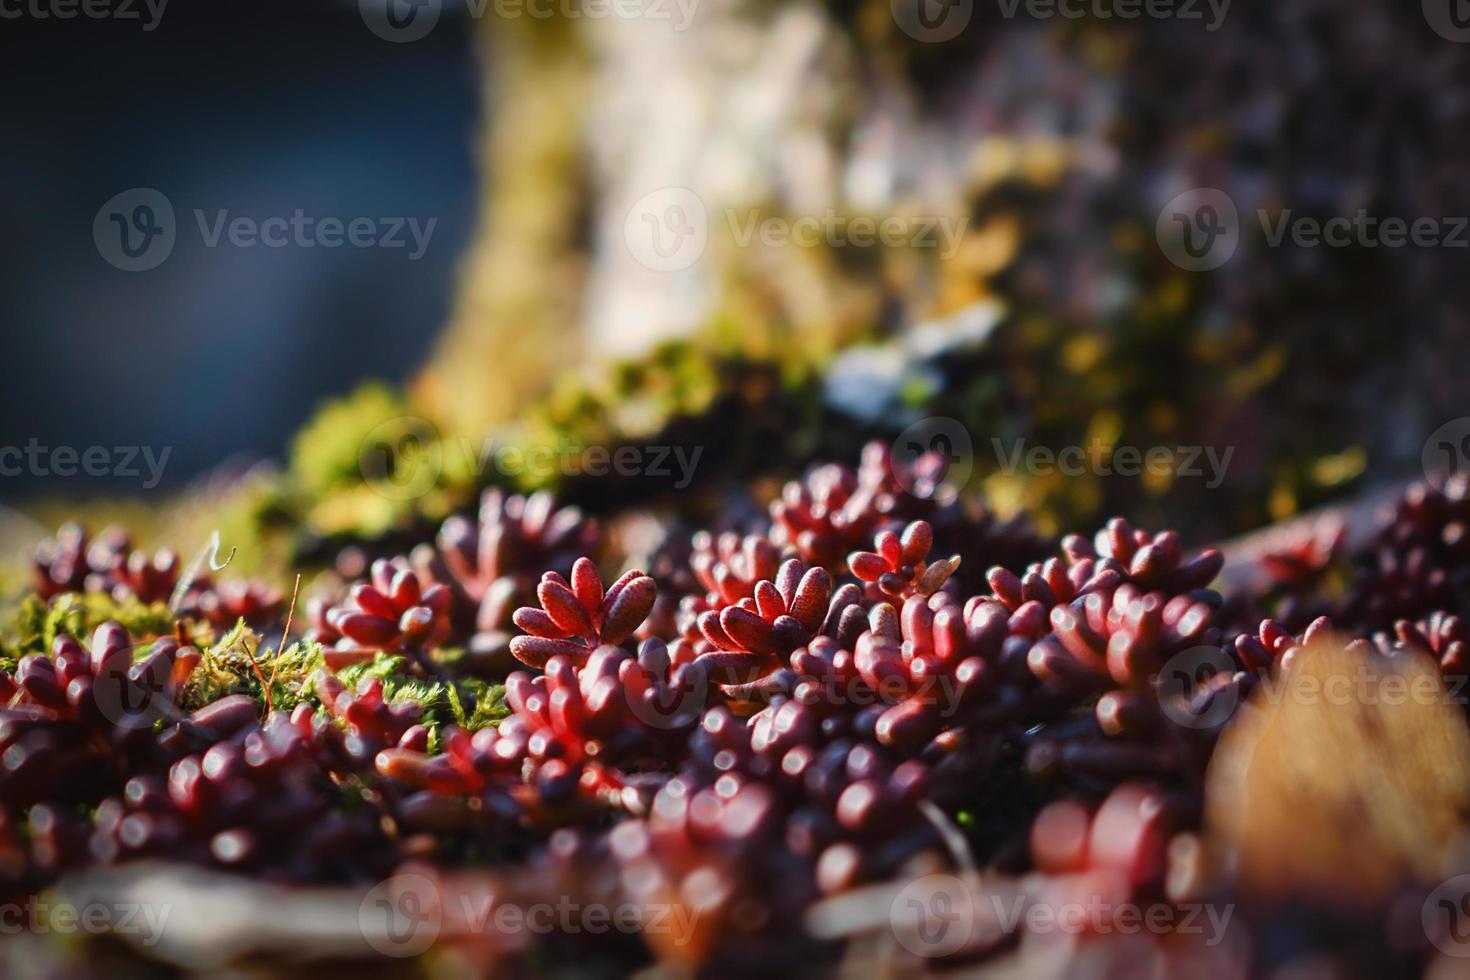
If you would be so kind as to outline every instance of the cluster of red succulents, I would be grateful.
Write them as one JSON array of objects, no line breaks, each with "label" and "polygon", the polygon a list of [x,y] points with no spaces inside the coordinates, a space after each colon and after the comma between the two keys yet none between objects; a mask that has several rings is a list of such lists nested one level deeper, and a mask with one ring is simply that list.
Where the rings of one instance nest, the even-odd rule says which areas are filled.
[{"label": "cluster of red succulents", "polygon": [[1315,620],[1300,634],[1294,634],[1281,624],[1271,618],[1263,620],[1254,634],[1244,633],[1235,637],[1233,653],[1244,670],[1259,672],[1275,666],[1286,667],[1295,651],[1311,644],[1319,638],[1331,635],[1335,631],[1330,617],[1323,616]]},{"label": "cluster of red succulents", "polygon": [[[171,549],[164,548],[151,553],[133,548],[131,538],[121,528],[109,527],[92,540],[79,525],[68,524],[59,529],[55,537],[38,544],[33,558],[34,580],[37,593],[47,598],[66,592],[82,591],[103,592],[120,601],[131,598],[149,604],[170,601],[180,581],[182,568],[178,555]],[[208,580],[195,582],[195,591],[208,587]]]},{"label": "cluster of red succulents", "polygon": [[805,479],[788,483],[779,499],[771,504],[770,513],[775,526],[773,539],[778,545],[791,547],[806,561],[827,567],[838,567],[849,552],[868,543],[883,517],[873,505],[877,487],[860,479],[859,474],[839,464],[826,464],[812,469]]},{"label": "cluster of red succulents", "polygon": [[350,691],[335,674],[323,671],[317,673],[313,680],[313,688],[320,702],[329,715],[341,722],[344,730],[341,747],[352,759],[369,762],[384,748],[403,745],[421,747],[427,744],[427,730],[420,723],[423,718],[423,706],[413,701],[390,701],[385,699],[385,686],[381,678],[364,678],[356,691]]},{"label": "cluster of red succulents", "polygon": [[774,578],[781,562],[781,551],[768,537],[754,534],[742,536],[734,532],[726,532],[717,536],[700,530],[693,537],[689,567],[707,592],[707,599],[713,605],[728,605],[753,596],[757,582]]},{"label": "cluster of red succulents", "polygon": [[597,648],[604,645],[617,645],[628,640],[648,616],[656,600],[656,586],[652,578],[637,570],[628,571],[605,589],[596,566],[584,556],[574,564],[570,580],[553,571],[545,572],[535,591],[541,607],[523,607],[514,614],[514,624],[528,634],[511,640],[511,653],[524,664],[542,668],[551,658],[559,656],[582,662]]},{"label": "cluster of red succulents", "polygon": [[[1429,656],[1447,680],[1462,680],[1470,675],[1470,630],[1461,616],[1441,609],[1419,620],[1399,619],[1391,629],[1376,631],[1366,638],[1352,639],[1348,645],[1354,648],[1370,648],[1387,658],[1409,653]],[[1296,651],[1312,645],[1320,638],[1345,635],[1327,615],[1316,618],[1300,635],[1291,634],[1283,625],[1272,619],[1262,620],[1257,635],[1243,634],[1235,638],[1234,653],[1243,670],[1260,672],[1272,666],[1287,667]]]},{"label": "cluster of red succulents", "polygon": [[583,663],[554,655],[537,676],[518,671],[506,678],[506,700],[512,714],[497,726],[468,734],[454,729],[446,736],[444,753],[431,757],[420,747],[403,746],[378,754],[377,767],[386,776],[413,787],[447,795],[494,793],[501,814],[509,808],[526,823],[545,823],[551,816],[568,821],[579,803],[639,811],[638,780],[624,778],[623,771],[669,764],[706,703],[708,684],[703,668],[691,662],[673,664],[662,641],[644,640],[636,656],[618,645],[600,645]]},{"label": "cluster of red succulents", "polygon": [[156,748],[151,729],[156,722],[175,720],[174,695],[199,660],[199,652],[170,637],[159,637],[144,654],[135,657],[133,640],[122,626],[109,622],[98,626],[87,648],[70,636],[58,636],[49,656],[33,655],[21,658],[13,676],[0,675],[0,692],[8,703],[0,709],[0,790],[12,805],[44,800],[81,802],[125,776],[128,767]]},{"label": "cluster of red succulents", "polygon": [[80,591],[85,588],[94,591],[111,591],[113,583],[106,578],[105,573],[125,561],[130,547],[127,535],[118,528],[108,528],[93,542],[83,528],[71,522],[60,528],[54,537],[38,544],[33,558],[34,586],[37,593],[47,599],[62,593]]},{"label": "cluster of red succulents", "polygon": [[[36,593],[46,600],[67,592],[101,592],[120,602],[132,599],[146,604],[177,603],[179,615],[204,620],[218,632],[232,628],[242,619],[254,628],[275,622],[286,606],[282,591],[256,579],[225,579],[217,583],[208,576],[197,576],[184,583],[184,570],[176,552],[166,547],[151,553],[134,549],[127,533],[118,528],[108,528],[92,540],[78,524],[66,524],[52,538],[38,544],[33,557],[33,582]],[[183,583],[183,594],[176,595]]]},{"label": "cluster of red succulents", "polygon": [[370,580],[353,585],[345,602],[323,612],[324,624],[336,633],[337,639],[325,656],[327,666],[335,669],[372,660],[380,652],[400,652],[420,657],[425,651],[441,645],[449,636],[449,610],[451,599],[448,587],[438,584],[424,588],[405,560],[379,559],[372,564]]},{"label": "cluster of red succulents", "polygon": [[833,597],[832,577],[821,566],[806,568],[794,557],[781,565],[774,580],[756,582],[753,595],[726,606],[698,613],[697,626],[707,645],[702,647],[700,660],[732,682],[751,681],[776,666],[780,659],[810,641],[826,624]]},{"label": "cluster of red succulents", "polygon": [[949,463],[935,450],[905,461],[897,460],[889,446],[874,442],[864,447],[858,469],[831,462],[812,468],[802,480],[787,483],[780,497],[770,505],[771,541],[781,547],[793,549],[803,560],[836,571],[845,570],[844,559],[853,551],[872,547],[877,531],[900,531],[911,522],[924,519],[930,525],[941,554],[957,554],[967,567],[979,573],[995,565],[1019,567],[1044,557],[1052,549],[1021,516],[1002,521],[982,508],[963,502],[943,480]]},{"label": "cluster of red succulents", "polygon": [[1370,545],[1358,557],[1359,569],[1339,619],[1357,629],[1388,629],[1400,620],[1420,618],[1439,610],[1463,609],[1470,594],[1470,474],[1460,474],[1443,481],[1442,487],[1424,483],[1415,484],[1395,501]]},{"label": "cluster of red succulents", "polygon": [[1418,621],[1398,620],[1391,637],[1384,633],[1375,634],[1373,640],[1381,651],[1390,655],[1399,650],[1407,649],[1427,654],[1435,660],[1446,678],[1463,678],[1470,674],[1470,631],[1463,617],[1440,610]]},{"label": "cluster of red succulents", "polygon": [[569,576],[576,558],[600,554],[602,535],[599,526],[574,507],[557,508],[550,494],[542,492],[525,497],[491,489],[483,494],[476,520],[455,514],[444,522],[433,545],[423,544],[409,556],[425,588],[441,583],[449,588],[452,596],[450,618],[456,642],[464,643],[469,655],[485,668],[505,670],[510,666],[509,643],[515,632],[511,619],[514,610],[532,599],[537,581],[546,570]]},{"label": "cluster of red succulents", "polygon": [[869,597],[877,600],[885,597],[892,599],[913,595],[929,596],[938,591],[962,563],[959,555],[929,563],[928,556],[933,544],[933,529],[927,522],[921,520],[910,523],[901,534],[891,530],[880,531],[874,540],[874,551],[856,551],[848,556],[848,567],[853,574],[877,592]]},{"label": "cluster of red succulents", "polygon": [[131,777],[121,795],[104,801],[96,810],[90,844],[93,859],[110,863],[145,857],[182,860],[250,872],[270,881],[371,880],[391,870],[395,852],[372,805],[345,806],[347,795],[322,759],[330,753],[335,731],[320,725],[310,707],[302,704],[293,713],[273,712],[262,724],[254,718],[205,750],[176,760],[164,774]]},{"label": "cluster of red succulents", "polygon": [[203,590],[193,604],[194,611],[218,632],[228,631],[241,621],[252,628],[261,629],[274,624],[284,609],[286,597],[281,590],[255,579],[227,579],[214,586]]},{"label": "cluster of red succulents", "polygon": [[[99,629],[88,648],[67,637],[0,677],[0,854],[19,849],[26,888],[80,863],[159,856],[299,882],[387,873],[400,858],[447,860],[469,852],[630,900],[690,902],[709,918],[677,949],[650,938],[658,954],[692,967],[728,955],[756,968],[794,952],[831,953],[799,925],[812,902],[902,874],[912,861],[948,852],[954,817],[965,813],[969,847],[1039,873],[1045,889],[1089,888],[1119,898],[1161,894],[1171,838],[1200,820],[1202,778],[1221,725],[1258,678],[1334,631],[1387,653],[1423,652],[1450,674],[1466,670],[1464,501],[1457,488],[1411,490],[1356,565],[1360,577],[1345,597],[1316,593],[1342,544],[1319,536],[1268,554],[1265,590],[1232,604],[1210,589],[1224,562],[1218,550],[1187,550],[1177,534],[1144,532],[1120,518],[1037,555],[1034,535],[964,507],[923,460],[905,468],[870,447],[860,468],[818,467],[771,506],[771,523],[667,545],[646,566],[604,579],[596,525],[542,497],[485,496],[478,523],[458,516],[411,556],[378,560],[338,601],[311,599],[296,629],[323,647],[323,662],[288,713],[236,692],[186,713],[177,697],[201,655],[174,635],[135,642],[113,623]],[[164,591],[165,563],[136,561],[120,536],[92,544],[68,529],[38,555],[38,590]],[[409,681],[460,690],[461,672],[504,682],[504,719],[463,731],[412,698],[391,696],[380,673],[337,675],[382,657],[405,657]],[[245,584],[199,591],[186,613],[222,629],[242,619],[266,632],[280,626],[280,592]],[[1305,624],[1259,616],[1241,629],[1241,609],[1279,607],[1298,596],[1337,613]],[[474,645],[510,654],[522,668],[445,652]],[[134,726],[119,705],[149,704],[148,724]],[[1009,559],[973,567],[1003,537]]]}]

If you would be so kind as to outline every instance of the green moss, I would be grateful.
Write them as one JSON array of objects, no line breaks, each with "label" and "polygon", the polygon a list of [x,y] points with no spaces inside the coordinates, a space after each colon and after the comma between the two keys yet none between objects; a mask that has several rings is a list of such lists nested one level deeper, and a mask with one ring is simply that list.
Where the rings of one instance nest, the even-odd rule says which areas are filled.
[{"label": "green moss", "polygon": [[[744,477],[754,470],[793,465],[809,423],[821,413],[817,372],[796,360],[755,355],[709,338],[661,344],[644,357],[616,362],[594,377],[565,377],[550,397],[528,410],[523,424],[506,432],[501,444],[519,450],[525,460],[548,449],[571,465],[523,469],[507,475],[521,491],[555,489],[597,511],[612,504],[645,501],[674,489],[674,474],[660,474],[650,460],[669,457],[645,455],[651,447],[680,447],[688,459],[698,449],[697,475],[702,480],[717,474]],[[606,463],[625,447],[640,451],[636,459],[650,461],[649,471],[620,472]]]},{"label": "green moss", "polygon": [[[276,711],[290,711],[302,703],[324,711],[312,681],[317,672],[325,669],[320,644],[304,641],[292,644],[281,651],[260,650],[260,637],[242,623],[202,652],[202,660],[181,696],[181,704],[190,711],[226,695],[245,694]],[[409,673],[407,657],[380,653],[371,661],[346,667],[336,675],[348,690],[357,690],[366,679],[381,680],[386,702],[415,702],[424,709],[423,724],[429,728],[431,749],[437,750],[442,726],[452,724],[472,732],[495,723],[507,715],[503,686],[472,678],[430,680]],[[263,694],[268,685],[270,699]]]},{"label": "green moss", "polygon": [[504,699],[505,688],[503,684],[494,684],[473,678],[464,678],[455,686],[450,686],[447,692],[455,724],[469,732],[474,732],[497,723],[511,712]]},{"label": "green moss", "polygon": [[459,677],[446,680],[428,680],[405,672],[407,661],[403,656],[380,654],[371,662],[352,666],[339,671],[338,677],[348,689],[356,689],[364,679],[373,678],[381,680],[384,686],[384,699],[390,702],[413,701],[424,708],[424,724],[430,728],[431,742],[436,745],[440,729],[448,723],[472,732],[497,722],[510,712],[504,703],[504,687],[475,678]]},{"label": "green moss", "polygon": [[302,640],[268,656],[261,665],[271,692],[270,702],[274,710],[289,711],[302,703],[318,704],[310,679],[319,670],[324,669],[321,644]]},{"label": "green moss", "polygon": [[[208,633],[202,635],[201,661],[180,693],[180,706],[189,712],[228,695],[245,694],[275,710],[289,712],[302,703],[323,709],[312,684],[313,675],[325,668],[321,644],[304,640],[287,645],[283,650],[262,649],[262,637],[242,622],[210,643]],[[22,656],[49,653],[57,636],[67,634],[86,640],[97,626],[110,619],[124,624],[138,643],[136,653],[146,653],[146,640],[172,632],[172,621],[162,603],[149,606],[133,601],[120,603],[101,593],[66,593],[48,603],[35,594],[26,595],[12,610],[0,641],[0,670],[13,671]],[[409,674],[407,657],[379,654],[373,661],[345,668],[337,674],[347,689],[355,689],[367,677],[383,680],[385,699],[421,703],[433,744],[437,745],[440,727],[451,723],[471,732],[495,723],[507,715],[503,686],[475,678],[429,680]]]},{"label": "green moss", "polygon": [[398,390],[381,383],[368,383],[345,397],[323,405],[292,444],[286,494],[263,500],[258,516],[274,515],[276,524],[299,525],[315,535],[375,538],[393,530],[410,528],[424,518],[440,519],[466,498],[475,480],[473,460],[460,440],[447,438],[427,413]]},{"label": "green moss", "polygon": [[402,395],[382,383],[369,383],[360,387],[346,397],[325,403],[300,431],[293,442],[290,457],[290,476],[295,484],[310,497],[324,497],[342,488],[360,485],[362,481],[360,462],[363,444],[375,430],[395,420],[412,415],[411,409]]},{"label": "green moss", "polygon": [[252,662],[260,647],[260,637],[241,622],[215,642],[201,648],[201,660],[180,693],[179,703],[186,710],[194,710],[222,697],[245,693],[261,700],[261,687]]},{"label": "green moss", "polygon": [[33,654],[49,654],[57,636],[65,634],[87,641],[96,627],[109,620],[119,622],[141,646],[143,642],[171,631],[172,622],[164,603],[145,604],[131,598],[120,602],[103,593],[63,593],[48,602],[35,593],[27,594],[17,603],[0,635],[0,657],[12,664],[21,657]]}]

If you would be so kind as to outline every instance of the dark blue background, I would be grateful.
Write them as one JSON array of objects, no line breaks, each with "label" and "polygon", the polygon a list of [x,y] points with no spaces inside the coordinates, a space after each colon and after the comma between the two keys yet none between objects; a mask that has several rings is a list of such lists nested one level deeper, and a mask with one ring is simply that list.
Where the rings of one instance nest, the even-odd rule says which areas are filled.
[{"label": "dark blue background", "polygon": [[[449,311],[460,255],[475,223],[474,141],[478,118],[479,78],[467,20],[445,17],[429,37],[411,44],[389,44],[367,31],[353,2],[244,3],[233,0],[171,0],[151,34],[137,21],[0,19],[0,59],[8,84],[0,114],[0,210],[6,245],[0,275],[0,444],[172,446],[165,485],[177,485],[231,455],[280,456],[291,434],[323,398],[349,390],[365,377],[407,378],[424,360]],[[204,246],[193,209],[264,219],[303,210],[311,216],[438,218],[426,255],[408,262],[409,249]],[[137,185],[158,188],[176,210],[178,238],[170,258],[152,271],[129,273],[111,267],[94,248],[91,225],[98,208],[114,194]],[[74,477],[0,480],[0,501],[30,496],[137,492],[136,479]]]}]

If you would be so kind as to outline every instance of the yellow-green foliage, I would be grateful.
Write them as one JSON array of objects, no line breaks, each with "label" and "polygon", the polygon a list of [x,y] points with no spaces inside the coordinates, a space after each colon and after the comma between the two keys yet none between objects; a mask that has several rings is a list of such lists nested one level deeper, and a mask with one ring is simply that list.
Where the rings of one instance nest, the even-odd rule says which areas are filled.
[{"label": "yellow-green foliage", "polygon": [[341,399],[326,403],[299,433],[292,446],[289,471],[290,490],[307,528],[324,535],[353,534],[372,538],[392,529],[411,526],[418,517],[440,518],[466,498],[474,476],[463,442],[445,436],[438,425],[398,390],[381,383],[369,383]]},{"label": "yellow-green foliage", "polygon": [[0,656],[11,663],[23,656],[40,653],[48,655],[57,636],[69,634],[85,642],[98,625],[110,620],[121,622],[138,644],[171,631],[172,621],[163,603],[148,605],[131,598],[120,603],[103,593],[65,593],[48,602],[35,593],[29,593],[16,605],[0,639]]},{"label": "yellow-green foliage", "polygon": [[[323,710],[313,683],[316,674],[325,669],[320,645],[309,641],[294,642],[283,650],[261,649],[261,638],[242,623],[201,652],[203,658],[181,694],[180,704],[189,711],[226,695],[245,694],[260,702],[262,710],[289,711],[304,703]],[[429,679],[408,673],[408,659],[380,652],[373,660],[339,670],[338,678],[348,690],[356,690],[363,681],[374,677],[383,683],[385,700],[390,702],[413,701],[424,707],[423,723],[431,730],[431,745],[437,746],[440,728],[449,723],[473,732],[506,716],[503,686],[472,678],[456,678],[451,681]]]},{"label": "yellow-green foliage", "polygon": [[[753,434],[767,416],[813,400],[812,367],[797,360],[757,357],[735,348],[732,342],[711,338],[693,341],[673,341],[660,345],[644,357],[614,362],[592,377],[565,377],[548,397],[528,410],[525,424],[501,432],[501,443],[523,449],[545,446],[557,451],[601,447],[610,452],[624,446],[646,444],[668,435],[675,424],[686,441],[695,432],[718,431],[721,440],[740,442],[742,435]],[[559,473],[518,473],[517,488],[525,490],[554,489]],[[789,423],[803,420],[788,413],[782,436],[797,436]],[[779,449],[767,444],[763,454],[769,462],[780,459]]]},{"label": "yellow-green foliage", "polygon": [[334,491],[362,484],[360,457],[363,444],[376,429],[390,422],[414,414],[405,398],[398,392],[381,383],[368,383],[345,397],[325,403],[300,431],[293,442],[290,459],[290,476],[296,487],[311,498],[325,496]]}]

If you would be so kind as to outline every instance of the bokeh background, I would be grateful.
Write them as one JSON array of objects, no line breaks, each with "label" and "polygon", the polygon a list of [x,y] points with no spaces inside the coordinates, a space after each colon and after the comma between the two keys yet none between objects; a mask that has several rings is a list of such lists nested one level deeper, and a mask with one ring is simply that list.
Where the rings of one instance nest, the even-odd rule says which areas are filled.
[{"label": "bokeh background", "polygon": [[[926,449],[954,457],[963,506],[907,499],[962,551],[956,595],[978,592],[993,561],[1019,570],[1067,532],[1090,533],[1118,514],[1144,529],[1177,529],[1182,553],[1221,543],[1220,608],[1200,590],[1165,614],[1180,644],[1230,636],[1244,666],[1262,667],[1321,613],[1397,657],[1405,645],[1432,651],[1449,677],[1462,668],[1467,607],[1465,484],[1445,485],[1440,469],[1469,467],[1470,31],[1461,0],[794,0],[421,0],[171,1],[154,27],[118,15],[57,17],[71,0],[0,0],[0,58],[11,84],[0,118],[0,212],[11,244],[0,262],[0,467],[18,446],[168,451],[164,481],[0,472],[0,662],[47,649],[49,634],[116,617],[138,638],[175,631],[209,651],[188,709],[248,690],[273,709],[305,703],[318,652],[283,635],[308,623],[332,639],[372,558],[410,554],[421,573],[480,549],[476,570],[452,570],[466,649],[428,654],[388,689],[474,729],[500,716],[514,607],[546,565],[598,548],[590,525],[542,534],[543,505],[488,494],[482,528],[463,522],[487,487],[551,491],[601,525],[616,561],[658,577],[660,635],[675,636],[674,594],[699,602],[693,529],[767,531],[781,493],[805,517],[799,472],[822,460],[852,464],[874,439],[899,471]],[[1248,686],[1234,668],[1145,671],[1151,598],[1114,602],[1108,653],[1114,720],[1086,686],[1062,716],[1069,683],[1011,684],[1021,646],[1006,640],[996,717],[940,735],[931,772],[983,800],[952,828],[988,868],[1022,870],[1030,820],[1075,773],[1085,799],[1126,773],[1158,773],[1187,792],[1166,803],[1235,849],[1219,863],[1263,895],[1246,954],[1289,973],[1385,975],[1425,950],[1421,894],[1393,906],[1388,935],[1330,907],[1388,908],[1399,885],[1470,865],[1448,848],[1470,790],[1460,710],[1343,713],[1258,715],[1206,776],[1212,734],[1161,735],[1144,690],[1194,676],[1189,702],[1233,708]],[[194,211],[208,216],[434,222],[428,248],[205,246]],[[138,187],[164,195],[175,211],[173,251],[135,272],[95,230]],[[1150,824],[1095,821],[1087,832],[1087,872],[1163,859],[1162,800],[1126,791],[1122,806]],[[11,770],[68,776],[74,752],[20,704]],[[1330,504],[1388,499],[1425,474],[1449,493],[1412,488],[1380,531],[1299,518]],[[1206,583],[1215,556],[1166,572],[1176,541],[1160,537],[1135,576],[1166,592]],[[780,905],[732,903],[721,871],[711,932],[787,923]],[[511,467],[503,450],[663,462],[603,476],[576,466]],[[1213,874],[1210,840],[1168,852],[1188,894]],[[221,575],[203,640],[190,627],[206,557]],[[1274,225],[1347,223],[1345,241],[1272,240]],[[1432,240],[1389,245],[1357,216],[1430,227]],[[1059,609],[1036,674],[1059,647],[1094,642]],[[1119,474],[1120,461],[1157,450],[1194,467]],[[823,846],[845,885],[871,871],[856,849]],[[63,839],[69,824],[34,807],[26,844]],[[474,860],[520,859],[519,835],[496,832]],[[1039,710],[1011,733],[1011,693],[1035,691]],[[1030,449],[1084,460],[1077,473],[1031,463]],[[858,241],[863,224],[898,226],[898,240]],[[814,497],[854,474],[808,473]],[[857,809],[890,819],[867,781]],[[1059,868],[1078,868],[1075,818]],[[1098,550],[1123,555],[1121,524]],[[226,580],[253,580],[225,604]],[[45,693],[45,666],[21,680]],[[889,958],[889,940],[853,951]],[[232,613],[258,611],[263,634]]]},{"label": "bokeh background", "polygon": [[[733,476],[787,473],[822,455],[851,459],[865,438],[890,439],[922,417],[954,418],[970,436],[971,489],[1003,514],[1026,509],[1045,532],[1094,524],[1112,512],[1214,541],[1418,475],[1429,433],[1466,414],[1462,378],[1470,347],[1463,245],[1272,244],[1267,222],[1358,215],[1433,220],[1444,233],[1470,211],[1466,173],[1467,43],[1449,4],[1348,0],[1166,5],[1142,17],[1128,4],[939,3],[923,0],[774,4],[744,0],[596,4],[427,1],[413,18],[385,1],[167,6],[153,31],[135,21],[14,17],[0,23],[0,50],[19,90],[4,114],[4,217],[14,233],[4,283],[0,444],[169,446],[164,486],[144,494],[127,479],[21,475],[0,486],[30,537],[66,512],[98,524],[119,514],[182,547],[220,525],[291,560],[329,557],[342,541],[409,542],[488,483],[552,487],[593,510],[672,495],[661,482],[477,470],[464,445],[701,445],[700,488]],[[204,248],[192,209],[235,214],[435,219],[426,254],[371,248]],[[158,269],[128,273],[104,261],[90,235],[98,207],[119,190],[162,189],[178,210],[178,245]],[[361,456],[385,422],[423,419],[438,479],[408,500],[378,492]],[[1201,188],[1222,192],[1236,211],[1229,260],[1204,271],[1180,262],[1166,211]],[[1105,463],[1123,446],[1231,452],[1225,479],[1108,475]],[[701,216],[699,248],[671,266],[650,256],[639,229],[677,218],[669,194],[690,194]],[[959,229],[952,243],[853,244],[852,221],[896,219]],[[1001,466],[993,441],[1089,452],[1086,474]],[[830,231],[804,245],[743,238],[748,222],[818,219]]]},{"label": "bokeh background", "polygon": [[[0,53],[15,93],[0,120],[1,219],[14,236],[0,275],[4,325],[0,360],[13,367],[0,391],[0,443],[89,446],[149,443],[173,447],[164,478],[172,490],[231,456],[282,457],[291,435],[323,398],[346,393],[368,376],[404,383],[423,364],[449,311],[458,261],[472,232],[477,190],[473,155],[481,88],[467,20],[448,20],[420,43],[391,46],[367,31],[352,3],[169,3],[151,32],[139,21],[22,17],[0,21]],[[302,210],[314,216],[438,218],[428,249],[414,262],[392,250],[349,248],[205,248],[191,214],[194,208],[260,218]],[[157,188],[173,201],[182,232],[168,261],[143,274],[118,270],[100,256],[90,233],[96,211],[114,194],[138,186]],[[108,477],[46,478],[27,473],[4,480],[0,500],[59,494],[82,498],[138,490],[137,481]]]}]

